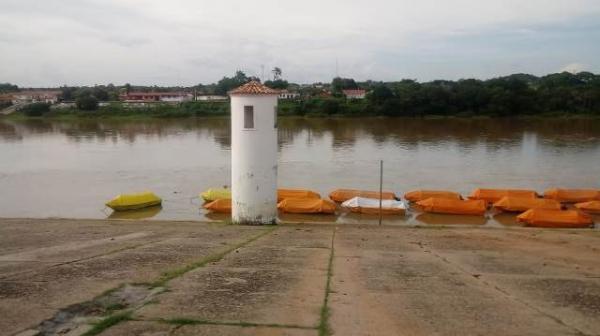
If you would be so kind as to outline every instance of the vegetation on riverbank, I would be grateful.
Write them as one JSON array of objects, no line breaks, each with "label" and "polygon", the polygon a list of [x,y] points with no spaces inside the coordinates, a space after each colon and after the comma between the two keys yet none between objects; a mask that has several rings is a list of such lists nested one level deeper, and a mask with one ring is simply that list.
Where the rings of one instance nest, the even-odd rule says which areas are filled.
[{"label": "vegetation on riverbank", "polygon": [[[412,113],[402,114],[394,110],[388,111],[392,113],[380,113],[388,107],[374,106],[367,101],[349,100],[338,98],[315,99],[292,101],[280,101],[279,106],[279,116],[296,116],[312,118],[331,117],[404,117],[433,118],[483,118],[506,117],[533,118],[600,118],[600,113],[561,111],[546,111],[531,113],[525,113],[505,115],[464,112],[458,113],[422,113],[416,114]],[[74,107],[49,109],[31,108],[21,110],[6,117],[13,120],[37,118],[52,119],[85,119],[104,118],[127,119],[142,119],[214,117],[229,117],[229,102],[188,102],[176,105],[170,104],[157,104],[141,107],[127,107],[120,103],[115,103],[89,111],[80,110]]]},{"label": "vegetation on riverbank", "polygon": [[[299,99],[279,101],[279,115],[310,116],[377,116],[400,117],[527,117],[540,116],[547,117],[600,116],[600,76],[589,72],[571,73],[564,72],[541,77],[525,74],[518,74],[486,80],[468,79],[453,81],[439,80],[422,83],[409,79],[393,82],[357,82],[350,78],[334,78],[331,83],[319,83],[303,87],[280,79],[264,83],[279,89],[290,88],[299,92]],[[178,104],[152,103],[142,106],[131,106],[116,102],[103,106],[96,104],[116,97],[119,91],[135,89],[149,90],[149,87],[132,87],[128,83],[124,87],[108,86],[89,88],[61,88],[64,97],[76,100],[76,107],[60,108],[23,114],[27,116],[40,116],[64,118],[114,117],[173,118],[224,116],[229,115],[229,104],[225,102],[192,101]],[[248,77],[239,70],[233,78],[225,77],[216,84],[200,85],[190,88],[197,92],[220,94],[249,80],[257,78]],[[368,92],[365,99],[347,99],[342,92],[346,89],[363,89]]]},{"label": "vegetation on riverbank", "polygon": [[196,117],[227,116],[229,113],[229,105],[224,102],[187,102],[179,104],[151,104],[144,106],[131,107],[117,102],[108,105],[98,107],[94,110],[82,110],[75,107],[57,108],[50,109],[41,113],[33,115],[30,113],[23,111],[8,116],[8,118],[17,119],[21,119],[29,117],[37,117],[62,119],[83,118],[187,118]]}]

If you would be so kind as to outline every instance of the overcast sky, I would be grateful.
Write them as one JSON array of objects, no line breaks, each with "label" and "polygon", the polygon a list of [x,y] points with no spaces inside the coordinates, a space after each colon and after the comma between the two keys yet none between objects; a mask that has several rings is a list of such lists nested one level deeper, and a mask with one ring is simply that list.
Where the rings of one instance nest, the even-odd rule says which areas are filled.
[{"label": "overcast sky", "polygon": [[262,64],[267,77],[274,66],[282,68],[284,78],[292,82],[307,83],[330,80],[336,73],[336,58],[339,76],[373,80],[486,78],[520,72],[540,75],[564,70],[575,71],[585,70],[600,73],[600,0],[347,0],[341,1],[319,0],[286,1],[280,0],[210,0],[0,0],[0,82],[10,82],[22,86],[40,86],[114,84],[190,85],[214,82],[238,69],[260,77]]}]

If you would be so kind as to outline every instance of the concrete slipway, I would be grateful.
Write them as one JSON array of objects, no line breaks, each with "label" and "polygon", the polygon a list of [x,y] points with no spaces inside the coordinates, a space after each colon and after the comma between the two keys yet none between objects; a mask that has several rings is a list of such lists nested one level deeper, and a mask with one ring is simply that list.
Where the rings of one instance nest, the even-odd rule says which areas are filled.
[{"label": "concrete slipway", "polygon": [[189,222],[1,219],[0,224],[0,335],[64,334],[139,335],[567,335],[600,335],[600,233],[596,230],[547,230],[516,228],[501,229],[466,227],[427,228],[347,225],[290,225],[271,227],[253,227]]}]

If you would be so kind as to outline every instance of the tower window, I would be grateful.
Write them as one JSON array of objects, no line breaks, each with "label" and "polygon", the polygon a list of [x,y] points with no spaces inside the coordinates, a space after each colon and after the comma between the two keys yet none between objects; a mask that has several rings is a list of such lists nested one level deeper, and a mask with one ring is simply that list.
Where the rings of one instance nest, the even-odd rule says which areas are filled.
[{"label": "tower window", "polygon": [[278,126],[278,110],[276,105],[274,108],[274,128],[277,128]]},{"label": "tower window", "polygon": [[253,129],[254,127],[254,113],[253,106],[244,106],[244,128],[247,129]]}]

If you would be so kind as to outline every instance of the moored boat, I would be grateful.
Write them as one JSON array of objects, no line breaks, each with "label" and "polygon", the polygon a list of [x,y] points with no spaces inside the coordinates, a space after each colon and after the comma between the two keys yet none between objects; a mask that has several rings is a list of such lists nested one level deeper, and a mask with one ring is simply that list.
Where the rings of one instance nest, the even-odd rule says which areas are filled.
[{"label": "moored boat", "polygon": [[415,190],[409,192],[404,195],[404,198],[410,202],[416,202],[424,200],[431,197],[440,198],[455,199],[459,200],[463,197],[458,193],[450,191],[438,190]]},{"label": "moored boat", "polygon": [[305,214],[334,214],[336,209],[336,204],[328,200],[312,198],[287,198],[278,203],[277,207],[284,212],[290,213]]},{"label": "moored boat", "polygon": [[220,199],[230,199],[231,197],[231,189],[223,188],[211,188],[201,193],[200,196],[205,202],[211,202]]},{"label": "moored boat", "polygon": [[380,208],[380,200],[376,199],[360,197],[355,197],[342,203],[341,206],[348,209],[353,212],[359,213],[370,214],[379,214],[381,210],[381,213],[385,215],[404,215],[406,211],[406,207],[404,202],[395,200],[381,200],[381,209]]},{"label": "moored boat", "polygon": [[538,209],[531,209],[516,217],[518,221],[524,223],[528,226],[551,228],[585,228],[593,225],[593,220],[589,215],[577,210],[560,210]]},{"label": "moored boat", "polygon": [[231,213],[232,206],[231,199],[227,198],[228,199],[218,199],[204,205],[202,206],[206,209],[213,212],[224,213]]},{"label": "moored boat", "polygon": [[553,199],[560,202],[569,203],[576,203],[592,201],[596,200],[600,200],[600,190],[596,189],[566,189],[552,188],[554,189],[549,189],[544,192],[544,198]]},{"label": "moored boat", "polygon": [[[279,202],[287,198],[314,198],[318,199],[321,198],[319,194],[313,191],[304,189],[277,189],[277,197]],[[228,199],[232,198],[232,194],[231,189],[223,188],[211,188],[199,194],[204,201],[209,202],[219,199]]]},{"label": "moored boat", "polygon": [[598,201],[591,201],[587,202],[577,203],[574,206],[578,209],[588,213],[596,214],[600,214],[600,200]]},{"label": "moored boat", "polygon": [[537,198],[537,193],[533,190],[507,189],[485,189],[479,188],[475,189],[469,197],[469,199],[474,200],[483,200],[489,203],[494,203],[500,200],[501,198],[506,197],[533,198]]},{"label": "moored boat", "polygon": [[[357,197],[380,199],[380,193],[377,191],[368,191],[349,189],[336,189],[329,194],[329,198],[335,202],[344,202],[352,198]],[[381,195],[381,199],[388,200],[395,200],[396,196],[393,192],[383,191]]]},{"label": "moored boat", "polygon": [[289,198],[301,198],[316,199],[320,199],[321,197],[319,193],[310,190],[302,189],[286,189],[282,188],[277,190],[278,203],[282,201]]},{"label": "moored boat", "polygon": [[119,195],[114,198],[106,203],[106,206],[116,211],[136,210],[154,206],[161,205],[162,199],[156,195],[152,192],[147,191],[138,193],[124,194]]},{"label": "moored boat", "polygon": [[485,213],[487,208],[485,200],[461,200],[438,198],[429,198],[418,202],[415,204],[425,212],[461,215],[470,215],[483,216]]},{"label": "moored boat", "polygon": [[493,207],[498,210],[508,212],[523,212],[533,208],[561,210],[561,204],[554,200],[550,199],[532,198],[528,198],[507,196],[502,198],[498,201],[493,204]]}]

